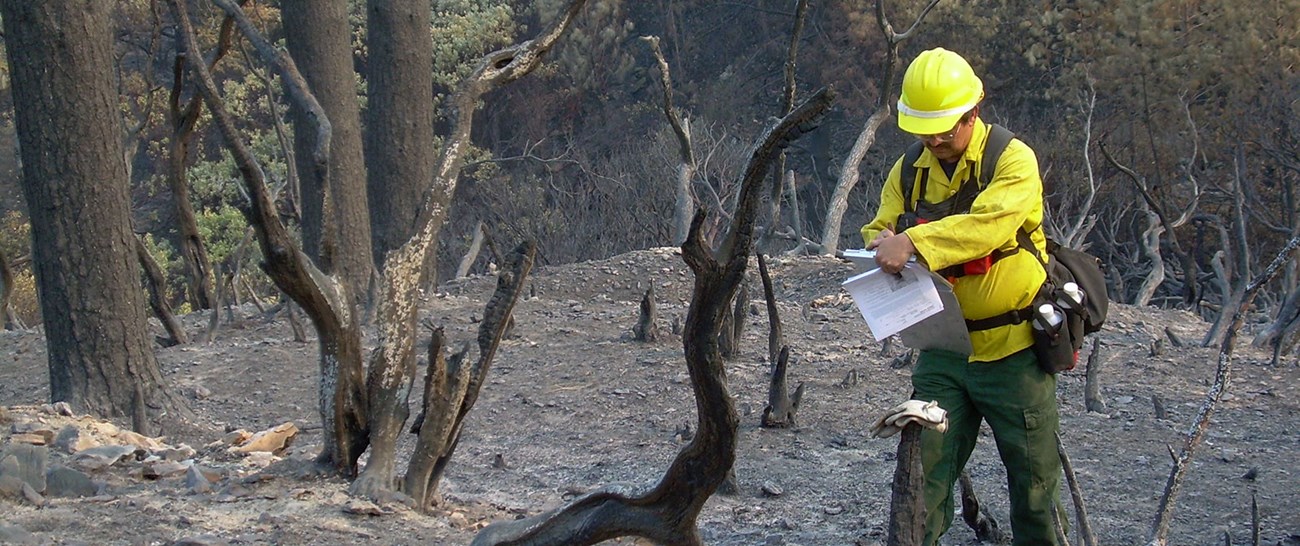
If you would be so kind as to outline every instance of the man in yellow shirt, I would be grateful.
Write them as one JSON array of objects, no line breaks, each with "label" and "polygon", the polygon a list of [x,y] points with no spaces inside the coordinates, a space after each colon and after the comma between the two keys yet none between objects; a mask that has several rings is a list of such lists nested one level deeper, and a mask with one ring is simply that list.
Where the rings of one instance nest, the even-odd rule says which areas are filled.
[{"label": "man in yellow shirt", "polygon": [[[973,355],[961,355],[940,350],[922,351],[912,377],[914,399],[938,402],[948,413],[949,425],[946,434],[927,429],[922,436],[927,517],[925,545],[934,545],[954,520],[953,487],[975,446],[982,420],[989,423],[1006,470],[1011,504],[1011,523],[1015,545],[1056,545],[1052,511],[1058,506],[1061,469],[1054,438],[1059,422],[1055,395],[1056,377],[1041,370],[1033,353],[1031,326],[1025,313],[1047,275],[1026,244],[1031,242],[1037,255],[1047,256],[1042,228],[1042,186],[1035,154],[1026,144],[1013,137],[993,165],[985,165],[985,148],[999,131],[1004,143],[1011,134],[978,118],[984,86],[965,59],[940,47],[919,54],[904,74],[898,116],[899,128],[916,136],[922,146],[897,161],[889,173],[875,218],[861,229],[867,248],[876,250],[875,261],[884,272],[897,273],[911,258],[950,279],[970,331]],[[906,171],[914,178],[900,181]]]}]

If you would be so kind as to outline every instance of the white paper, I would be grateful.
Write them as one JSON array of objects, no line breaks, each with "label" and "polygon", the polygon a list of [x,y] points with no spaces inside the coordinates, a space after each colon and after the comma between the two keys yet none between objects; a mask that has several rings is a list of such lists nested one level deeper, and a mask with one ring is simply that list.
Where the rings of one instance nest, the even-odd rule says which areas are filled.
[{"label": "white paper", "polygon": [[915,263],[910,263],[897,275],[886,273],[877,268],[851,277],[843,282],[843,286],[853,298],[876,340],[882,340],[943,310],[944,306],[929,271]]}]

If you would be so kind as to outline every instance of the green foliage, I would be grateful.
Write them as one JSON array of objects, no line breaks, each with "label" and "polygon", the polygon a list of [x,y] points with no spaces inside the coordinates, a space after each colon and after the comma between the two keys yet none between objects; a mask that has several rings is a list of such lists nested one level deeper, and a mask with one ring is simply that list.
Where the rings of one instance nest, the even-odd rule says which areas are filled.
[{"label": "green foliage", "polygon": [[434,51],[434,74],[435,84],[446,89],[452,89],[475,68],[474,62],[487,53],[513,43],[518,29],[513,8],[507,0],[435,0],[434,5],[432,36]]}]

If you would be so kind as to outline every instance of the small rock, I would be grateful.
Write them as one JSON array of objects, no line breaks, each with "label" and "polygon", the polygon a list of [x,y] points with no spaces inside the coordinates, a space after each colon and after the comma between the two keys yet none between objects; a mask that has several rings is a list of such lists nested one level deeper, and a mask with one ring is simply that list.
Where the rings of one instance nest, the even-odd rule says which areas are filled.
[{"label": "small rock", "polygon": [[127,456],[134,456],[139,450],[133,446],[107,445],[84,450],[77,454],[74,463],[81,468],[92,471],[101,470],[115,464]]},{"label": "small rock", "polygon": [[154,480],[179,475],[186,472],[191,465],[172,461],[154,461],[144,465],[143,472],[143,477],[147,479]]},{"label": "small rock", "polygon": [[46,501],[43,495],[42,495],[28,483],[24,483],[22,486],[22,494],[25,500],[38,507],[41,507],[45,505]]},{"label": "small rock", "polygon": [[1246,473],[1241,476],[1241,479],[1253,481],[1257,478],[1259,473],[1257,468],[1251,467]]},{"label": "small rock", "polygon": [[186,471],[185,482],[185,486],[190,493],[195,494],[207,493],[211,491],[213,481],[209,479],[197,465],[188,467],[190,468]]},{"label": "small rock", "polygon": [[230,546],[229,542],[215,535],[198,535],[193,537],[182,538],[172,543],[171,546]]},{"label": "small rock", "polygon": [[768,482],[764,482],[761,487],[761,490],[764,495],[770,497],[777,497],[783,495],[783,490],[775,484]]},{"label": "small rock", "polygon": [[3,407],[0,407],[0,425],[11,423],[12,419],[7,409]]},{"label": "small rock", "polygon": [[836,515],[840,514],[844,512],[844,507],[841,505],[830,505],[823,508],[824,514],[831,515]]},{"label": "small rock", "polygon": [[19,477],[8,475],[0,475],[0,497],[3,497],[16,499],[21,497],[25,483]]},{"label": "small rock", "polygon": [[54,440],[53,445],[64,452],[70,454],[74,454],[101,445],[96,440],[89,435],[82,432],[80,428],[74,425],[68,425],[59,430]]},{"label": "small rock", "polygon": [[114,437],[124,444],[133,446],[148,451],[158,451],[168,447],[158,439],[145,436],[130,430],[126,431],[121,431]]},{"label": "small rock", "polygon": [[364,500],[355,499],[347,503],[343,510],[345,513],[357,515],[378,516],[385,515],[386,512],[379,506],[372,502]]},{"label": "small rock", "polygon": [[196,454],[195,449],[183,444],[179,446],[167,448],[155,453],[165,460],[174,461],[182,461],[193,458]]},{"label": "small rock", "polygon": [[96,495],[98,491],[98,487],[90,477],[80,471],[59,465],[53,465],[47,474],[47,486],[45,492],[46,496],[63,498],[88,497]]},{"label": "small rock", "polygon": [[48,447],[23,444],[10,444],[0,454],[0,476],[14,476],[24,481],[37,491],[44,491],[46,486],[45,478],[48,462]]},{"label": "small rock", "polygon": [[39,446],[45,446],[51,443],[51,438],[43,434],[33,432],[31,433],[25,433],[15,434],[10,437],[10,442]]},{"label": "small rock", "polygon": [[291,421],[255,434],[239,445],[235,450],[242,453],[265,452],[280,454],[291,445],[299,430]]},{"label": "small rock", "polygon": [[0,544],[25,545],[35,545],[40,543],[36,536],[19,526],[4,525],[0,523]]},{"label": "small rock", "polygon": [[56,414],[63,416],[67,416],[71,417],[75,415],[71,407],[66,401],[57,402],[53,405],[53,409]]},{"label": "small rock", "polygon": [[448,516],[448,524],[453,527],[459,529],[465,529],[470,527],[470,523],[464,513],[458,512],[454,512]]}]

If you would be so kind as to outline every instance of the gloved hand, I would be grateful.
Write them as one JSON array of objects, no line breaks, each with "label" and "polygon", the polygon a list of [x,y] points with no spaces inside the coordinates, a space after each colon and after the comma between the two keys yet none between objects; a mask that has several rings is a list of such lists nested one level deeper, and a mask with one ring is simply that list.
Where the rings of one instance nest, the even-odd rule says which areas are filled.
[{"label": "gloved hand", "polygon": [[875,438],[886,438],[898,433],[908,424],[915,423],[942,432],[946,431],[948,423],[945,410],[935,401],[908,400],[894,407],[876,421],[871,428],[871,435]]}]

